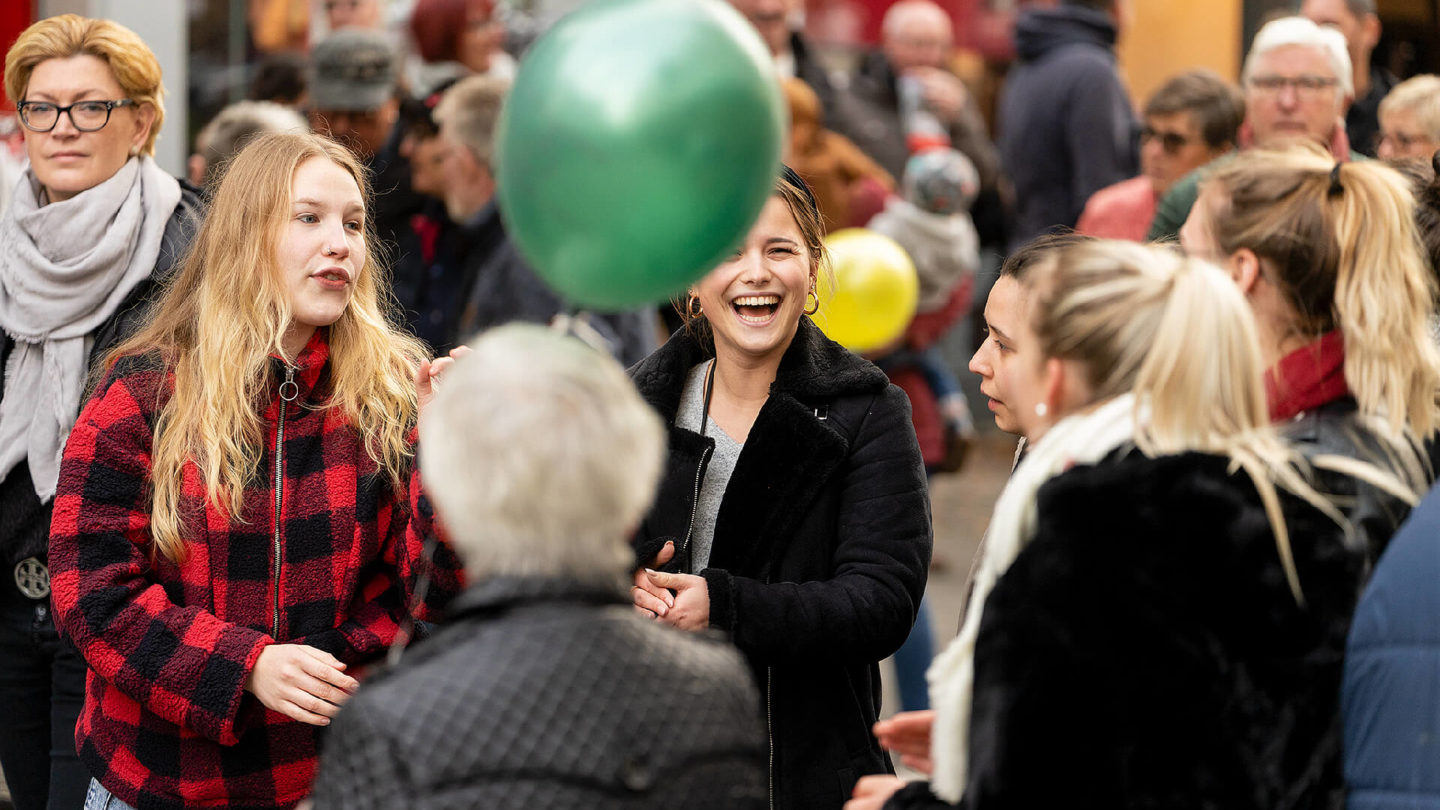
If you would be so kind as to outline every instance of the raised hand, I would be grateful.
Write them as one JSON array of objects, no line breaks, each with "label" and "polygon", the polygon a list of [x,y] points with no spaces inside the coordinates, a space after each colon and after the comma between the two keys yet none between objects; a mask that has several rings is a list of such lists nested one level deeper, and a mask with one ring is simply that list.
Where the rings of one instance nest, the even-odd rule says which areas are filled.
[{"label": "raised hand", "polygon": [[468,347],[462,345],[451,350],[448,355],[422,362],[416,370],[415,379],[417,393],[418,409],[422,413],[433,399],[438,390],[442,378],[447,369],[456,361],[473,351]]}]

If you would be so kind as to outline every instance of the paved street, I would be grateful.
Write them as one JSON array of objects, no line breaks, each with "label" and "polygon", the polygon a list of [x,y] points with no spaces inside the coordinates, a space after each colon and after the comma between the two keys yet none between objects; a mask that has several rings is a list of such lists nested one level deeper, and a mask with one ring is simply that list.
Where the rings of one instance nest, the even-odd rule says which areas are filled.
[{"label": "paved street", "polygon": [[[991,430],[980,437],[961,471],[955,474],[938,476],[931,481],[931,491],[935,536],[934,558],[927,591],[932,608],[933,628],[937,652],[956,635],[964,597],[963,586],[979,540],[985,530],[995,501],[1008,477],[1015,446],[1015,437]],[[883,676],[886,683],[884,714],[891,714],[898,708],[898,697],[891,683],[893,679],[888,664]]]}]

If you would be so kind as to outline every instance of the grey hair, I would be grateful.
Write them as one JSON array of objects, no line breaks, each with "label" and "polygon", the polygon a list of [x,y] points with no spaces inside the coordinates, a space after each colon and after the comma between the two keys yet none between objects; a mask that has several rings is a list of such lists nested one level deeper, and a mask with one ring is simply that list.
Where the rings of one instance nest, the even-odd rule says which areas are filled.
[{"label": "grey hair", "polygon": [[215,183],[222,168],[248,142],[259,135],[277,132],[310,132],[311,128],[305,118],[291,108],[269,101],[244,100],[226,106],[200,130],[196,137],[195,150],[205,161],[204,185],[208,188]]},{"label": "grey hair", "polygon": [[1421,74],[1410,78],[1395,86],[1381,101],[1379,107],[1379,114],[1383,116],[1393,112],[1410,111],[1428,139],[1440,141],[1440,77],[1432,74]]},{"label": "grey hair", "polygon": [[471,76],[459,81],[445,91],[433,114],[434,121],[446,131],[446,135],[471,151],[482,165],[490,166],[494,149],[494,135],[500,111],[510,86],[509,80],[490,76]]},{"label": "grey hair", "polygon": [[1325,54],[1338,83],[1338,91],[1346,97],[1353,97],[1354,91],[1352,65],[1344,35],[1332,28],[1318,25],[1305,17],[1290,16],[1273,20],[1262,27],[1256,35],[1246,58],[1241,78],[1244,85],[1248,85],[1253,76],[1259,59],[1270,52],[1283,47],[1296,46],[1316,48]]},{"label": "grey hair", "polygon": [[660,419],[643,400],[616,361],[574,339],[537,325],[513,324],[488,331],[471,343],[473,350],[444,374],[437,394],[419,421],[419,459],[425,487],[471,580],[503,575],[562,578],[622,587],[635,563],[628,539],[654,498],[665,453],[665,432]]}]

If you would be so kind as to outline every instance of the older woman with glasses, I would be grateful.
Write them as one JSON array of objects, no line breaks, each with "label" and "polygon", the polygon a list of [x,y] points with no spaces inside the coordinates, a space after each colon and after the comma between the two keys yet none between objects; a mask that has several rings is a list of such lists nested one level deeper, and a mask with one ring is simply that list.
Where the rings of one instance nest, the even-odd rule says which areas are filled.
[{"label": "older woman with glasses", "polygon": [[158,59],[135,33],[113,22],[63,14],[35,23],[16,40],[5,58],[4,87],[22,122],[29,165],[0,224],[0,414],[0,630],[0,763],[17,809],[82,806],[90,777],[75,755],[74,728],[83,698],[85,665],[71,644],[57,635],[51,618],[46,545],[61,453],[82,401],[91,364],[135,328],[157,284],[169,275],[191,239],[199,196],[160,169],[151,157],[165,115]]},{"label": "older woman with glasses", "polygon": [[1440,147],[1440,76],[1424,74],[1410,78],[1396,86],[1380,103],[1378,113],[1380,130],[1373,145],[1381,159],[1422,158],[1429,161]]}]

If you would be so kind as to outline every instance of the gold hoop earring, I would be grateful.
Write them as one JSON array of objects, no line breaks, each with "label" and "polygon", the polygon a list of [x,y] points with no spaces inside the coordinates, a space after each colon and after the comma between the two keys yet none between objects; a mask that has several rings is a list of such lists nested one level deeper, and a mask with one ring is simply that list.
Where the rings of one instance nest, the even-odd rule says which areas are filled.
[{"label": "gold hoop earring", "polygon": [[686,309],[687,315],[691,318],[700,318],[703,314],[703,308],[697,295],[691,293],[686,301]]},{"label": "gold hoop earring", "polygon": [[[817,293],[813,288],[807,292],[807,305],[804,311],[806,315],[813,315],[817,313],[820,306],[820,301]],[[813,297],[813,306],[808,303]]]}]

